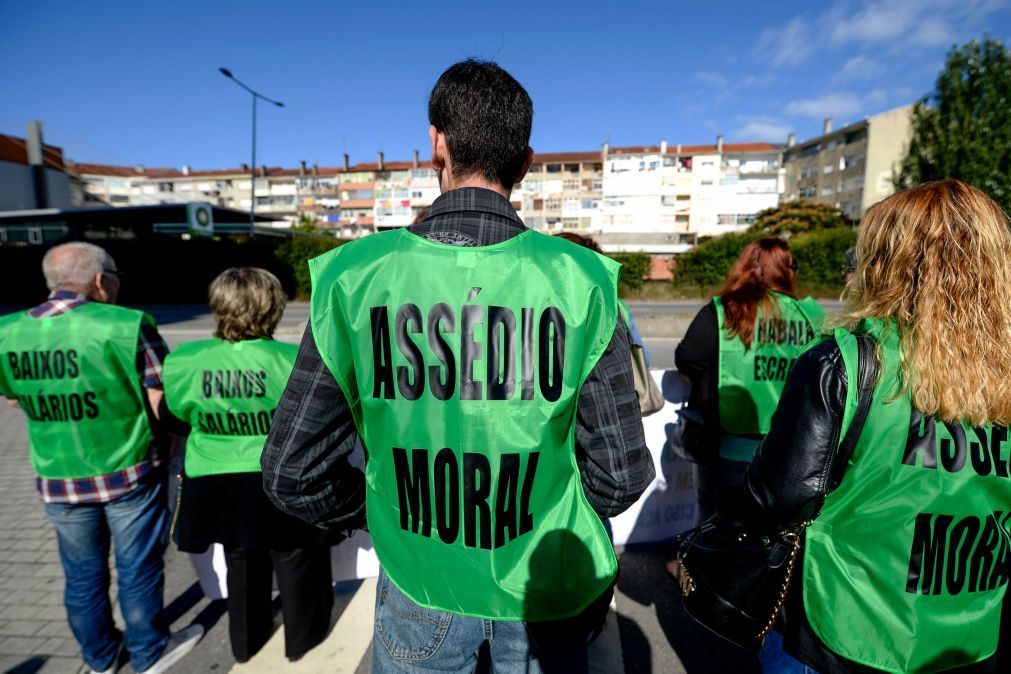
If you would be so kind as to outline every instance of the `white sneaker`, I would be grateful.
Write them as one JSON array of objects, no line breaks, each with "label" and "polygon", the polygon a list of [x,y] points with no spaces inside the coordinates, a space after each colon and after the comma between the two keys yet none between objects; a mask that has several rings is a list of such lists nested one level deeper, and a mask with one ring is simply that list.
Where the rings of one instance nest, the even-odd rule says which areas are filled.
[{"label": "white sneaker", "polygon": [[117,649],[116,656],[112,664],[108,669],[100,671],[94,670],[86,665],[84,667],[81,671],[87,674],[114,674],[118,671],[119,663],[125,643],[125,636],[120,634],[120,641]]},{"label": "white sneaker", "polygon": [[192,624],[184,629],[172,634],[168,643],[160,658],[149,668],[136,674],[160,674],[164,672],[190,652],[196,645],[204,634],[204,627],[199,624]]}]

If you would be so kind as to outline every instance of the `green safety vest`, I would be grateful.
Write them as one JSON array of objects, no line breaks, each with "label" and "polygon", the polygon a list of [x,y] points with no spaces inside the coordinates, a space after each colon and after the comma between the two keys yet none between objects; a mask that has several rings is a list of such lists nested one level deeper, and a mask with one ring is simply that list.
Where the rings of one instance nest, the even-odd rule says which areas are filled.
[{"label": "green safety vest", "polygon": [[191,431],[187,439],[184,466],[187,477],[260,471],[260,458],[275,410],[293,368],[298,349],[296,345],[261,339],[233,342],[211,339],[183,344],[166,358],[163,373],[165,401],[173,415],[191,425]]},{"label": "green safety vest", "polygon": [[109,474],[132,466],[147,458],[152,439],[137,363],[139,332],[142,321],[154,325],[154,319],[139,311],[91,301],[63,314],[40,319],[21,312],[0,318],[0,394],[17,399],[27,416],[31,461],[38,475],[48,479],[86,478]]},{"label": "green safety vest", "polygon": [[[1008,429],[948,424],[925,418],[911,406],[908,393],[898,398],[900,357],[898,330],[883,331],[881,322],[866,322],[878,340],[881,375],[861,434],[841,485],[826,498],[820,516],[807,528],[803,569],[803,596],[808,619],[815,633],[829,649],[853,661],[890,672],[932,672],[981,661],[995,652],[1004,594],[1008,580],[1009,538],[1007,527],[1011,506]],[[858,362],[856,337],[843,329],[833,335],[840,348],[850,383],[843,423],[846,429],[855,412]]]},{"label": "green safety vest", "polygon": [[[719,296],[713,298],[719,329],[718,362],[718,399],[720,423],[725,434],[761,436],[768,433],[772,416],[778,404],[787,377],[794,363],[820,331],[825,313],[811,297],[801,301],[779,293],[771,293],[774,308],[778,307],[778,311],[768,312],[759,305],[751,347],[747,348],[738,336],[731,337],[725,325],[725,310]],[[737,444],[721,441],[721,455],[733,460],[750,461],[758,439],[743,438]],[[730,449],[739,445],[739,450]]]},{"label": "green safety vest", "polygon": [[617,319],[616,292],[618,264],[580,246],[529,230],[497,245],[460,248],[434,243],[401,228],[354,241],[309,262],[312,277],[311,324],[319,352],[348,399],[368,457],[366,468],[368,522],[376,552],[389,578],[416,603],[432,609],[497,620],[551,620],[576,615],[608,588],[617,574],[616,558],[601,521],[585,499],[576,460],[574,437],[576,405],[580,387],[612,338]]}]

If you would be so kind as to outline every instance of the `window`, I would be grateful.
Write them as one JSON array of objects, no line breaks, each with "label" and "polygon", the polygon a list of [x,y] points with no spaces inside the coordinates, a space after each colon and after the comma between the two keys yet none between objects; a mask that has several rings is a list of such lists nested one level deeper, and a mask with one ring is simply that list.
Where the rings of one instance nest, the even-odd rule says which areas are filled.
[{"label": "window", "polygon": [[673,195],[663,195],[661,198],[661,205],[665,207],[676,206],[676,197]]},{"label": "window", "polygon": [[701,162],[701,166],[704,167],[709,167],[714,166],[714,160],[704,160],[702,161]]},{"label": "window", "polygon": [[705,180],[701,180],[700,185],[703,186],[711,186],[714,184],[712,179],[703,179]]},{"label": "window", "polygon": [[579,164],[566,164],[564,168],[565,172],[575,173],[579,173]]},{"label": "window", "polygon": [[410,195],[412,199],[421,199],[423,196],[423,192],[419,190],[415,190],[411,191]]},{"label": "window", "polygon": [[563,191],[580,191],[580,183],[579,179],[565,179],[563,182]]},{"label": "window", "polygon": [[813,186],[800,189],[799,194],[800,199],[806,199],[815,197],[817,192],[816,187]]},{"label": "window", "polygon": [[736,173],[726,173],[721,176],[720,185],[737,185],[740,180],[740,174]]},{"label": "window", "polygon": [[828,186],[821,189],[821,196],[830,196],[834,194],[835,190],[832,186]]},{"label": "window", "polygon": [[594,178],[592,184],[592,188],[591,186],[592,191],[602,191],[602,179],[598,178]]},{"label": "window", "polygon": [[545,210],[553,211],[554,210],[559,210],[561,207],[561,200],[556,198],[552,198],[545,201]]},{"label": "window", "polygon": [[718,225],[732,225],[736,224],[736,214],[719,214],[717,222]]},{"label": "window", "polygon": [[561,164],[549,164],[545,166],[548,173],[557,173],[561,172]]},{"label": "window", "polygon": [[169,182],[163,182],[158,184],[158,191],[163,192],[174,192],[174,187],[173,183]]},{"label": "window", "polygon": [[831,164],[826,164],[823,168],[823,174],[829,174],[833,172],[835,167]]}]

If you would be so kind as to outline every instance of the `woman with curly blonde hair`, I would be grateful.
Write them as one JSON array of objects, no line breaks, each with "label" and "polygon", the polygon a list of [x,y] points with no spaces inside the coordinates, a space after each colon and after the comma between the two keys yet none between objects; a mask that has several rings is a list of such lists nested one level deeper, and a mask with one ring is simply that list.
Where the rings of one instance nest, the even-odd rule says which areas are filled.
[{"label": "woman with curly blonde hair", "polygon": [[[743,508],[766,531],[804,531],[803,549],[778,628],[768,639],[762,654],[764,671],[804,671],[805,665],[823,673],[863,671],[992,671],[1011,554],[1008,524],[1011,507],[1011,446],[1005,426],[1011,421],[1011,230],[1005,213],[983,192],[957,180],[943,180],[899,192],[866,211],[858,236],[856,273],[847,290],[847,310],[834,334],[806,352],[793,369],[768,433],[747,472]],[[851,454],[841,456],[840,443],[857,413],[860,352],[865,364],[877,363],[870,403]]]}]

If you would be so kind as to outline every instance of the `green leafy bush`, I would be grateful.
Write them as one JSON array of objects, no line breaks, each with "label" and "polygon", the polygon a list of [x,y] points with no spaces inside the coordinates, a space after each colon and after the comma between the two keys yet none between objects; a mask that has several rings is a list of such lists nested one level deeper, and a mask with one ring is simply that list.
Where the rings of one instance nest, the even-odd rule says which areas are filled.
[{"label": "green leafy bush", "polygon": [[287,240],[276,249],[275,255],[280,262],[290,268],[295,281],[296,289],[296,295],[300,297],[308,297],[311,292],[311,282],[307,261],[344,244],[346,240],[338,239],[328,234],[318,233],[313,233],[301,236],[297,235]]},{"label": "green leafy bush", "polygon": [[857,235],[855,230],[848,227],[837,228],[815,231],[805,235],[791,238],[790,245],[794,259],[798,266],[798,282],[805,287],[829,287],[842,289],[843,281],[841,268],[844,263],[846,250],[856,244]]},{"label": "green leafy bush", "polygon": [[636,290],[642,286],[645,278],[649,273],[651,266],[651,256],[646,253],[616,253],[609,256],[622,265],[619,278],[619,284],[624,286],[630,290]]},{"label": "green leafy bush", "polygon": [[728,234],[702,242],[689,251],[676,258],[674,269],[674,282],[676,286],[701,288],[720,285],[725,281],[730,268],[747,244],[761,238],[762,233],[749,232]]}]

